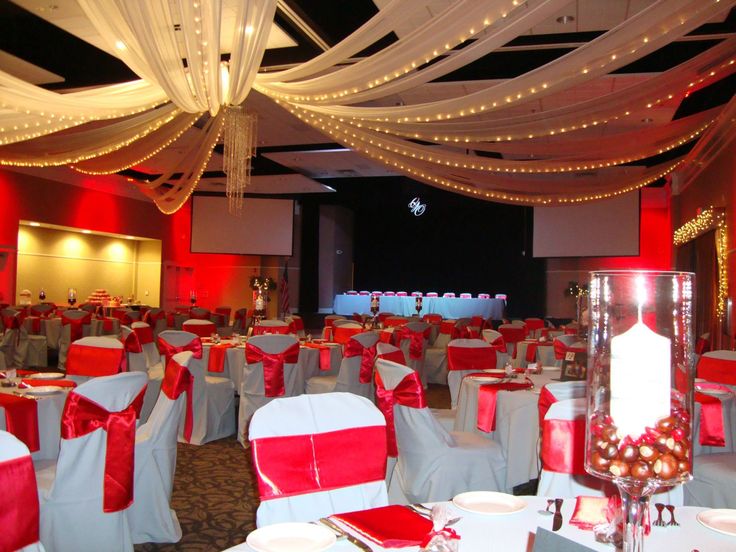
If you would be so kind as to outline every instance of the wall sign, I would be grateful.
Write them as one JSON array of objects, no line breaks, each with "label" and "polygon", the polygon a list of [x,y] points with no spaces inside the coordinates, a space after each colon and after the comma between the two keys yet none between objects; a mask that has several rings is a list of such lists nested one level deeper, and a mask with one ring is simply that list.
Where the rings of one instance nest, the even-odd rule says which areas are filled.
[{"label": "wall sign", "polygon": [[409,202],[408,206],[411,213],[416,216],[422,216],[426,210],[426,204],[422,204],[419,197],[415,197]]}]

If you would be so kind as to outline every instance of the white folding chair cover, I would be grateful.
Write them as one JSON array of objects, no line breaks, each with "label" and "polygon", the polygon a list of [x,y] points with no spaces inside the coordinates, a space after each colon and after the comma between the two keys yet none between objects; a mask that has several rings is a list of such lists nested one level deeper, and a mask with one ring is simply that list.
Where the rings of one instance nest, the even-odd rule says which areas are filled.
[{"label": "white folding chair cover", "polygon": [[[180,395],[176,400],[172,400],[161,392],[146,423],[138,428],[136,433],[135,456],[135,502],[126,512],[134,543],[155,542],[178,542],[183,534],[176,514],[170,506],[173,483],[176,466],[178,429],[183,419],[186,406],[186,394]],[[187,368],[193,353],[186,351],[173,356],[171,361]]]},{"label": "white folding chair cover", "polygon": [[267,319],[260,321],[259,325],[266,327],[288,327],[288,323],[286,321],[278,319]]},{"label": "white folding chair cover", "polygon": [[[140,422],[145,423],[148,419],[157,401],[162,383],[164,372],[161,357],[155,343],[140,344],[143,351],[139,353],[130,350],[126,350],[126,358],[128,365],[128,370],[133,371],[138,371],[146,373],[149,379],[141,411]],[[121,332],[124,343],[133,330],[126,326],[121,326]],[[158,359],[157,363],[149,365],[150,360],[149,356],[154,356],[150,352],[151,348],[155,349],[155,353]],[[134,322],[133,326],[139,325],[148,326],[148,324],[141,322]],[[149,351],[147,355],[147,347]]]},{"label": "white folding chair cover", "polygon": [[[154,341],[147,343],[141,343],[146,361],[146,365],[149,370],[153,369],[163,373],[164,367],[162,361],[161,355],[158,350],[155,340],[156,340],[156,335],[154,331]],[[135,330],[137,328],[150,328],[150,325],[144,322],[137,321],[131,324],[131,329]]]},{"label": "white folding chair cover", "polygon": [[[30,453],[26,445],[12,434],[0,429],[0,463],[22,457],[26,456],[30,457]],[[18,549],[23,552],[44,552],[44,547],[40,541]],[[9,508],[15,508],[16,504],[12,497],[6,497],[3,501],[2,509]],[[15,514],[19,517],[27,517],[29,512],[20,511]],[[36,489],[34,485],[34,493],[36,493]],[[3,528],[4,532],[8,528]]]},{"label": "white folding chair cover", "polygon": [[[394,410],[396,438],[398,446],[398,460],[390,485],[400,487],[399,494],[389,488],[389,496],[398,496],[402,493],[409,502],[431,502],[448,500],[460,492],[475,490],[508,491],[503,487],[506,476],[506,462],[500,446],[492,440],[471,433],[461,432],[447,432],[427,408],[417,408],[395,405]],[[376,362],[376,368],[386,389],[393,389],[412,371],[408,367],[379,358]]]},{"label": "white folding chair cover", "polygon": [[[542,465],[537,492],[537,496],[566,497],[589,496],[610,496],[619,494],[617,488],[610,482],[588,474],[576,475],[549,471]],[[576,398],[559,400],[551,405],[545,416],[545,420],[564,420],[585,419],[586,413],[586,398]],[[669,491],[657,492],[654,496],[657,502],[663,502],[678,506],[683,504],[683,490],[681,484]],[[571,386],[566,389],[562,388],[557,389],[562,396],[565,392],[579,393],[579,389]]]},{"label": "white folding chair cover", "polygon": [[[337,376],[316,376],[308,379],[306,383],[306,393],[311,394],[335,391],[340,392],[349,392],[373,400],[374,396],[373,378],[367,383],[360,383],[360,372],[362,355],[350,357],[343,357]],[[378,342],[378,335],[374,332],[365,332],[350,337],[366,348],[370,348]]]},{"label": "white folding chair cover", "polygon": [[338,320],[345,320],[345,317],[340,315],[326,315],[325,318],[325,325],[322,332],[322,338],[327,340],[330,336],[330,329],[332,327],[327,325],[327,320],[335,321]]},{"label": "white folding chair cover", "polygon": [[[69,347],[71,343],[71,325],[62,323],[59,337],[58,368],[64,370]],[[71,309],[64,312],[64,316],[71,319],[80,319],[89,315],[89,312],[82,310],[71,310]],[[91,323],[82,325],[82,333],[83,337],[91,336]]]},{"label": "white folding chair cover", "polygon": [[[111,349],[122,349],[123,345],[121,341],[115,338],[107,336],[88,336],[77,340],[68,346],[81,347],[110,348]],[[95,378],[93,376],[73,375],[66,374],[66,378],[75,382],[79,385]]]},{"label": "white folding chair cover", "polygon": [[[498,338],[503,336],[501,333],[495,330],[491,329],[485,329],[481,331],[481,335],[482,339],[491,344]],[[496,352],[496,357],[497,361],[496,366],[497,369],[502,369],[505,365],[510,356],[508,352],[497,351]]]},{"label": "white folding chair cover", "polygon": [[297,315],[291,315],[286,318],[286,321],[290,326],[292,322],[298,321],[302,321],[302,328],[296,329],[296,334],[298,338],[306,338],[305,330],[303,326],[303,321],[301,317]]},{"label": "white folding chair cover", "polygon": [[[246,362],[241,383],[237,435],[238,441],[246,447],[246,431],[251,418],[257,409],[272,401],[275,397],[265,397],[265,390],[263,366],[262,362],[250,364]],[[281,353],[298,341],[293,336],[276,334],[256,336],[249,339],[250,343],[267,353],[274,354]],[[304,375],[301,367],[298,363],[283,363],[285,398],[300,395],[304,392]]]},{"label": "white folding chair cover", "polygon": [[736,453],[718,453],[698,456],[693,461],[693,479],[684,486],[684,499],[685,505],[713,508],[736,508]]},{"label": "white folding chair cover", "polygon": [[338,319],[333,322],[333,327],[361,328],[362,328],[362,324],[356,321],[351,319],[347,319],[343,318],[344,319]]},{"label": "white folding chair cover", "polygon": [[[255,412],[250,423],[248,439],[253,440],[268,437],[315,434],[368,426],[385,426],[385,420],[381,412],[368,400],[350,393],[330,393],[275,399]],[[258,527],[280,522],[311,521],[337,513],[368,509],[388,505],[386,482],[382,479],[352,486],[282,498],[278,498],[262,501],[257,509],[256,522]],[[309,466],[299,466],[300,469],[309,469]]]},{"label": "white folding chair cover", "polygon": [[[101,428],[86,435],[72,439],[62,439],[57,463],[39,462],[36,473],[39,487],[41,541],[48,550],[56,552],[66,552],[133,551],[130,528],[124,511],[103,513],[103,486],[107,433]],[[119,411],[127,407],[135,398],[146,383],[146,375],[136,372],[130,372],[94,378],[76,388],[74,392],[95,402],[110,412]]]},{"label": "white folding chair cover", "polygon": [[[378,342],[376,346],[377,348],[377,357],[388,354],[397,352],[397,351],[404,355],[403,351],[397,347],[389,343],[382,342]],[[403,364],[406,365],[406,363],[404,360]]]},{"label": "white folding chair cover", "polygon": [[[425,390],[428,386],[428,379],[425,370],[425,360],[428,343],[426,336],[422,341],[422,346],[421,357],[417,359],[411,357],[410,352],[411,339],[405,339],[400,342],[399,347],[404,353],[408,366],[416,371],[419,375]],[[414,322],[407,322],[404,326],[413,332],[423,332],[429,328],[429,324],[419,321]]]},{"label": "white folding chair cover", "polygon": [[[206,367],[201,359],[192,358],[187,365],[194,378],[194,386],[192,402],[194,412],[193,429],[190,444],[201,445],[205,443],[232,435],[235,431],[234,396],[234,387],[232,382],[229,378],[206,376]],[[189,332],[177,330],[168,330],[161,333],[159,337],[171,345],[179,347],[187,344],[198,336]],[[183,426],[179,433],[179,442],[186,442],[183,436]]]},{"label": "white folding chair cover", "polygon": [[[477,369],[469,369],[467,370],[448,370],[447,375],[447,381],[450,393],[451,401],[451,408],[456,408],[458,399],[459,391],[463,378],[469,374],[480,371]],[[477,339],[468,339],[462,338],[453,340],[448,343],[447,354],[452,355],[453,350],[465,348],[491,348],[490,344],[483,340]]]}]

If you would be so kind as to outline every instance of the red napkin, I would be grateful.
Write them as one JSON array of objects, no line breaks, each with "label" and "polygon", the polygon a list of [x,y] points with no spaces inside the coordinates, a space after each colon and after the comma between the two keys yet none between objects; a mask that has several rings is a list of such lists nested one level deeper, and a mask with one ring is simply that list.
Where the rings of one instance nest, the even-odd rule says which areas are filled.
[{"label": "red napkin", "polygon": [[226,357],[226,350],[236,345],[228,343],[219,344],[213,345],[209,348],[208,371],[211,372],[224,372],[224,364]]},{"label": "red napkin", "polygon": [[421,545],[426,535],[434,528],[432,522],[403,506],[392,505],[383,507],[335,515],[330,517],[343,523],[361,535],[385,548],[398,548]]},{"label": "red napkin", "polygon": [[479,386],[478,403],[477,428],[484,432],[490,432],[495,431],[495,410],[498,390],[515,391],[531,388],[533,385],[531,381],[527,380],[526,381],[517,383],[518,382],[492,383]]},{"label": "red napkin", "polygon": [[5,411],[6,427],[7,431],[13,434],[27,445],[30,451],[33,452],[40,450],[38,427],[38,417],[36,401],[28,398],[2,393],[0,393],[0,407],[3,407]]},{"label": "red napkin", "polygon": [[[574,512],[569,523],[583,530],[591,530],[596,526],[605,523],[609,523],[615,520],[621,509],[621,500],[619,496],[603,497],[579,496],[576,500],[576,504]],[[651,528],[649,513],[647,508],[644,513],[644,518],[643,522],[645,535],[649,535]]]},{"label": "red napkin", "polygon": [[61,379],[55,379],[51,380],[47,379],[22,379],[20,384],[17,386],[20,388],[48,386],[65,387],[76,387],[77,383],[71,380]]}]

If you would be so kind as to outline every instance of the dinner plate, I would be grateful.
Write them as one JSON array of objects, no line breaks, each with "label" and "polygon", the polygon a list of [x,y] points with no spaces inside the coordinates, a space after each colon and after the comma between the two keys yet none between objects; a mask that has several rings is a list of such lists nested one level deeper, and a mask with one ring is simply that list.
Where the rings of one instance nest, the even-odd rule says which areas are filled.
[{"label": "dinner plate", "polygon": [[57,393],[63,391],[65,387],[55,386],[41,386],[29,387],[21,390],[26,394],[35,395],[47,395]]},{"label": "dinner plate", "polygon": [[549,371],[560,370],[561,368],[557,366],[542,366],[542,370],[545,371]]},{"label": "dinner plate", "polygon": [[456,495],[452,500],[453,504],[460,509],[470,512],[486,515],[503,515],[516,513],[521,511],[526,508],[526,502],[519,497],[504,493],[488,491],[472,491]]},{"label": "dinner plate", "polygon": [[325,550],[334,544],[336,540],[335,533],[324,526],[306,523],[289,522],[291,523],[278,523],[260,528],[250,533],[247,537],[246,542],[250,547],[258,552],[319,552]]},{"label": "dinner plate", "polygon": [[39,372],[26,376],[27,379],[42,379],[44,380],[63,379],[65,374],[57,372]]},{"label": "dinner plate", "polygon": [[736,536],[736,509],[710,509],[697,514],[696,519],[704,526],[717,532],[732,536]]},{"label": "dinner plate", "polygon": [[475,381],[482,382],[496,382],[504,378],[501,377],[491,376],[466,376]]}]

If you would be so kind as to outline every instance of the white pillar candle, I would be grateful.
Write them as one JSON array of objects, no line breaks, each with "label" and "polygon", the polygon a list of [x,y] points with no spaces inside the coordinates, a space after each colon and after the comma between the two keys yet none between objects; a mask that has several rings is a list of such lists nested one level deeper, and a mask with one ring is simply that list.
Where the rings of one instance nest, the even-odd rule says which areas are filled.
[{"label": "white pillar candle", "polygon": [[635,438],[644,433],[647,426],[654,427],[658,420],[670,415],[671,372],[670,367],[670,339],[654,332],[639,320],[629,330],[611,339],[610,388],[611,395],[610,414],[621,438],[627,435]]},{"label": "white pillar candle", "polygon": [[256,300],[255,304],[256,310],[264,310],[265,308],[265,302],[264,300],[260,295]]}]

